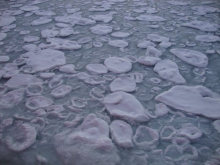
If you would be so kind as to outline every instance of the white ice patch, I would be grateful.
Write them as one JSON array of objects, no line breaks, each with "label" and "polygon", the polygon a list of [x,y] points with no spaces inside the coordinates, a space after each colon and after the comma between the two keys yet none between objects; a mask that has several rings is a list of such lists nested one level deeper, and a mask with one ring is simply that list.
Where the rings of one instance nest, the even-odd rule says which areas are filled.
[{"label": "white ice patch", "polygon": [[59,33],[59,31],[52,29],[45,29],[41,31],[41,34],[42,38],[51,38],[56,37]]},{"label": "white ice patch", "polygon": [[219,29],[219,25],[214,23],[212,23],[205,21],[201,21],[195,20],[187,23],[183,23],[182,26],[189,27],[201,30],[202,31],[210,32],[214,32],[218,30]]},{"label": "white ice patch", "polygon": [[168,114],[168,113],[170,110],[165,104],[161,103],[157,104],[155,106],[155,115],[158,117],[164,116],[164,115]]},{"label": "white ice patch", "polygon": [[113,20],[113,18],[112,14],[107,14],[105,15],[96,15],[88,16],[91,18],[96,21],[101,21],[105,23],[108,23]]},{"label": "white ice patch", "polygon": [[0,56],[0,63],[4,63],[9,61],[10,59],[10,57],[8,56]]},{"label": "white ice patch", "polygon": [[156,48],[152,46],[148,46],[147,49],[146,56],[154,57],[158,57],[162,56],[162,52],[157,49]]},{"label": "white ice patch", "polygon": [[5,140],[6,144],[10,150],[17,152],[20,152],[28,148],[34,143],[36,139],[37,133],[34,127],[27,124],[17,124],[13,129],[12,133],[7,135],[6,136]]},{"label": "white ice patch", "polygon": [[206,67],[208,64],[208,57],[204,54],[198,51],[187,49],[180,48],[176,48],[174,49],[170,49],[170,52],[175,55],[182,60],[194,66],[201,67]]},{"label": "white ice patch", "polygon": [[43,71],[51,69],[61,65],[64,65],[66,62],[65,56],[63,52],[51,49],[46,49],[39,51],[35,53],[28,54],[24,57],[27,58],[26,63],[27,65],[32,66],[32,69],[37,72],[39,71]]},{"label": "white ice patch", "polygon": [[59,36],[64,37],[66,37],[72,35],[74,31],[73,30],[71,27],[66,27],[68,28],[62,28],[59,33]]},{"label": "white ice patch", "polygon": [[102,74],[104,74],[108,72],[108,70],[105,65],[101,64],[88,64],[88,66],[87,64],[85,68],[87,68],[85,69],[93,73]]},{"label": "white ice patch", "polygon": [[90,28],[90,29],[92,33],[100,35],[105,35],[112,32],[112,27],[111,26],[103,25],[97,25]]},{"label": "white ice patch", "polygon": [[67,74],[72,74],[76,72],[75,69],[75,65],[71,64],[66,64],[68,65],[61,66],[59,69],[60,72],[69,73]]},{"label": "white ice patch", "polygon": [[185,6],[189,4],[188,2],[182,2],[171,0],[173,1],[168,1],[166,2],[172,5],[179,6]]},{"label": "white ice patch", "polygon": [[54,12],[50,11],[42,11],[38,10],[33,12],[36,13],[34,14],[41,16],[52,16],[56,15]]},{"label": "white ice patch", "polygon": [[24,87],[28,86],[30,84],[34,84],[36,83],[41,84],[42,82],[42,80],[33,76],[34,75],[26,74],[19,74],[21,73],[17,74],[13,76],[5,83],[5,87],[6,85],[7,87],[12,89]]},{"label": "white ice patch", "polygon": [[126,120],[130,122],[145,122],[149,120],[149,117],[145,114],[145,110],[143,106],[141,104],[133,95],[123,92],[117,92],[109,94],[105,97],[103,103],[104,103],[107,110],[110,114],[112,116]]},{"label": "white ice patch", "polygon": [[168,59],[164,59],[166,60],[159,61],[155,66],[153,70],[158,73],[161,78],[162,76],[162,78],[173,82],[177,84],[182,84],[186,83],[186,81],[179,72],[179,70],[178,65],[174,62]]},{"label": "white ice patch", "polygon": [[207,6],[194,6],[191,8],[199,13],[206,13],[204,14],[209,13],[213,13],[218,11],[218,8]]},{"label": "white ice patch", "polygon": [[115,73],[124,73],[130,71],[132,67],[132,63],[129,61],[123,58],[119,57],[111,57],[107,58],[104,62],[105,66],[107,67],[109,71],[111,71]]},{"label": "white ice patch", "polygon": [[145,14],[141,15],[135,18],[138,20],[143,21],[158,22],[162,21],[166,21],[166,19],[162,17],[154,15],[148,15]]},{"label": "white ice patch", "polygon": [[41,9],[37,6],[24,6],[19,8],[24,11],[29,12]]},{"label": "white ice patch", "polygon": [[125,76],[120,76],[122,77],[117,78],[110,84],[110,88],[111,92],[122,91],[127,92],[131,92],[135,91],[136,87],[136,84],[134,80],[130,78]]},{"label": "white ice patch", "polygon": [[130,36],[131,34],[131,33],[118,31],[116,32],[111,33],[111,36],[120,38],[124,38]]},{"label": "white ice patch", "polygon": [[16,21],[15,17],[11,16],[0,16],[0,27],[7,26],[14,22],[15,21]]},{"label": "white ice patch", "polygon": [[120,163],[120,159],[117,153],[117,149],[109,138],[109,126],[104,120],[97,118],[94,114],[90,114],[85,118],[83,122],[75,131],[67,132],[63,132],[55,136],[55,147],[58,154],[61,158],[65,164],[72,164],[74,161],[74,165],[84,165],[89,164],[93,165],[97,164],[106,165],[115,165]]},{"label": "white ice patch", "polygon": [[46,24],[52,21],[52,19],[45,17],[41,17],[31,22],[31,25],[35,26],[39,25]]},{"label": "white ice patch", "polygon": [[216,35],[207,34],[205,35],[197,35],[195,38],[195,40],[203,42],[215,42],[220,41],[220,37]]},{"label": "white ice patch", "polygon": [[48,39],[46,41],[51,44],[41,44],[38,46],[44,49],[47,48],[62,50],[76,50],[81,48],[81,44],[80,46],[76,41],[72,41],[67,39],[55,38],[46,38]]},{"label": "white ice patch", "polygon": [[157,35],[158,34],[148,34],[147,37],[148,39],[154,42],[168,42],[169,40],[169,38]]},{"label": "white ice patch", "polygon": [[138,63],[148,66],[153,66],[160,61],[161,61],[161,59],[157,57],[143,56],[142,56],[138,58]]},{"label": "white ice patch", "polygon": [[130,125],[123,121],[119,120],[115,120],[111,123],[110,128],[112,139],[115,143],[121,147],[125,148],[129,148],[133,147],[132,137],[133,135],[133,131]]},{"label": "white ice patch", "polygon": [[144,49],[148,47],[148,46],[152,46],[155,47],[156,45],[152,42],[148,41],[145,41],[138,43],[137,47],[140,48]]},{"label": "white ice patch", "polygon": [[108,42],[109,45],[114,47],[123,48],[128,46],[128,42],[127,42],[123,40],[112,40]]},{"label": "white ice patch", "polygon": [[[220,101],[219,96],[211,91],[207,88],[203,86],[187,87],[189,86],[175,86],[173,87],[167,91],[157,96],[155,99],[156,100],[161,102],[178,110],[188,113],[205,116],[205,117],[215,119],[220,119],[220,111],[219,109],[220,105]],[[210,97],[205,97],[208,96]]]}]

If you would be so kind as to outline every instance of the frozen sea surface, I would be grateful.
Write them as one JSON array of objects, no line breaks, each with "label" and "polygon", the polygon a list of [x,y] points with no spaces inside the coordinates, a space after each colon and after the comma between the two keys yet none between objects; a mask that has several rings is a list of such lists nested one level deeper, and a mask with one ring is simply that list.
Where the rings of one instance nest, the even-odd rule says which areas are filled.
[{"label": "frozen sea surface", "polygon": [[215,0],[0,0],[0,165],[220,165],[220,0]]}]

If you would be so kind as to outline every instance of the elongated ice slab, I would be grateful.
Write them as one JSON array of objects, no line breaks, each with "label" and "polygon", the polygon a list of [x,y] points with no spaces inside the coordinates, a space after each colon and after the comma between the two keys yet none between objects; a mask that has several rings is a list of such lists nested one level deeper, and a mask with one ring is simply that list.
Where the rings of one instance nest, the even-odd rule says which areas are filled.
[{"label": "elongated ice slab", "polygon": [[220,119],[220,100],[219,96],[207,88],[203,86],[197,86],[193,87],[185,86],[175,86],[170,89],[157,96],[156,96],[155,100],[159,101],[178,110],[185,112],[204,116],[208,118],[216,119]]},{"label": "elongated ice slab", "polygon": [[171,49],[170,52],[175,55],[182,60],[194,66],[201,67],[206,67],[208,64],[208,57],[204,54],[198,51],[188,49],[178,48],[174,48],[176,49]]}]

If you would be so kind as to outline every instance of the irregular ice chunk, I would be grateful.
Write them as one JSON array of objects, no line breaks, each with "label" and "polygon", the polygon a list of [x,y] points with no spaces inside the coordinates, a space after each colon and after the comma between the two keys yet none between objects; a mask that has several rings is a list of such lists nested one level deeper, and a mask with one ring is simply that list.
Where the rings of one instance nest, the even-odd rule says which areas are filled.
[{"label": "irregular ice chunk", "polygon": [[46,79],[53,78],[55,75],[55,73],[51,72],[52,73],[48,72],[43,72],[45,73],[41,73],[38,75],[42,78]]},{"label": "irregular ice chunk", "polygon": [[10,150],[17,152],[20,152],[28,148],[35,142],[37,134],[35,128],[27,124],[19,124],[21,125],[16,125],[13,129],[11,134],[5,137],[6,141],[5,139],[6,144]]},{"label": "irregular ice chunk", "polygon": [[139,43],[138,43],[137,47],[145,49],[146,48],[149,46],[151,46],[155,47],[156,45],[152,42],[148,41],[144,41]]},{"label": "irregular ice chunk", "polygon": [[197,11],[199,13],[213,13],[218,11],[218,8],[207,6],[193,6],[192,9]]},{"label": "irregular ice chunk", "polygon": [[35,20],[31,22],[31,25],[35,26],[44,24],[48,23],[52,21],[52,19],[45,17],[40,17],[40,18]]},{"label": "irregular ice chunk", "polygon": [[59,33],[59,36],[64,37],[66,37],[72,35],[74,31],[73,30],[72,28],[68,27],[66,28],[62,28]]},{"label": "irregular ice chunk", "polygon": [[159,76],[165,79],[173,82],[177,84],[182,84],[186,83],[186,81],[179,72],[179,69],[176,63],[171,61],[172,60],[166,59],[165,60],[159,61],[155,66],[153,70],[159,74]]},{"label": "irregular ice chunk", "polygon": [[165,104],[161,103],[157,104],[155,106],[155,115],[158,117],[163,116],[167,114],[168,114],[169,110],[170,110]]},{"label": "irregular ice chunk", "polygon": [[160,43],[159,46],[166,49],[167,48],[168,48],[173,45],[171,43],[167,41],[164,41]]},{"label": "irregular ice chunk", "polygon": [[34,14],[41,16],[51,16],[56,15],[54,12],[50,11],[44,11],[40,10],[42,11],[38,10],[33,12],[36,13]]},{"label": "irregular ice chunk", "polygon": [[[220,111],[219,109],[220,105],[220,101],[219,96],[211,91],[207,88],[203,86],[187,87],[189,86],[174,86],[169,90],[157,96],[156,96],[155,100],[159,101],[174,108],[188,113],[192,113],[197,115],[201,115],[209,118],[216,119],[220,119]],[[209,97],[204,97],[206,96],[211,96]]]},{"label": "irregular ice chunk", "polygon": [[32,97],[27,100],[25,105],[28,109],[33,110],[39,109],[40,108],[44,108],[50,106],[53,102],[51,99],[43,97],[44,96],[35,96],[37,97]]},{"label": "irregular ice chunk", "polygon": [[173,1],[168,1],[166,2],[172,5],[181,6],[185,6],[189,4],[188,2],[182,2],[171,0]]},{"label": "irregular ice chunk", "polygon": [[51,93],[52,96],[56,98],[59,98],[64,97],[70,93],[72,89],[72,87],[67,85],[62,85],[54,89]]},{"label": "irregular ice chunk", "polygon": [[0,63],[7,62],[11,59],[10,58],[9,56],[0,56]]},{"label": "irregular ice chunk", "polygon": [[218,30],[219,26],[218,24],[208,22],[204,21],[201,21],[195,20],[193,21],[192,21],[188,23],[183,23],[182,26],[189,27],[201,30],[201,31],[214,32]]},{"label": "irregular ice chunk", "polygon": [[90,28],[90,29],[92,33],[100,35],[105,35],[112,32],[112,27],[111,26],[103,25],[97,25]]},{"label": "irregular ice chunk", "polygon": [[205,35],[198,35],[194,38],[198,41],[205,42],[215,42],[220,41],[220,37],[216,35],[207,34]]},{"label": "irregular ice chunk", "polygon": [[107,110],[112,116],[127,120],[131,122],[145,122],[149,120],[149,117],[145,114],[145,110],[141,104],[133,95],[123,92],[117,92],[109,94],[105,97],[103,103],[104,103]]},{"label": "irregular ice chunk", "polygon": [[127,37],[131,35],[130,33],[117,31],[118,32],[115,32],[111,33],[111,36],[116,37],[123,38]]},{"label": "irregular ice chunk", "polygon": [[48,88],[53,88],[57,87],[62,84],[63,84],[63,78],[62,80],[63,76],[64,75],[58,74],[60,75],[55,75],[51,80],[48,85],[50,87]]},{"label": "irregular ice chunk", "polygon": [[147,38],[153,41],[154,42],[168,42],[169,40],[169,38],[157,35],[158,34],[149,34],[148,33]]},{"label": "irregular ice chunk", "polygon": [[173,126],[164,126],[160,133],[160,136],[162,140],[168,141],[172,140],[173,136],[176,135],[177,131]]},{"label": "irregular ice chunk", "polygon": [[148,46],[147,49],[146,56],[150,56],[157,57],[163,56],[162,55],[161,51],[160,51],[154,47],[152,46]]},{"label": "irregular ice chunk", "polygon": [[108,69],[106,68],[107,67],[102,64],[89,64],[87,65],[86,66],[86,70],[87,70],[94,73],[100,74],[104,74],[108,72]]},{"label": "irregular ice chunk", "polygon": [[147,56],[142,56],[138,58],[138,63],[149,66],[153,66],[161,60],[160,58]]},{"label": "irregular ice chunk", "polygon": [[92,76],[89,76],[83,81],[88,84],[95,85],[101,84],[105,82],[105,79],[102,77],[94,75],[90,75]]},{"label": "irregular ice chunk", "polygon": [[41,9],[37,6],[23,6],[19,8],[22,10],[28,12],[36,10],[37,10]]},{"label": "irregular ice chunk", "polygon": [[58,49],[63,50],[76,50],[81,48],[81,44],[80,46],[76,41],[72,41],[67,39],[55,38],[47,38],[47,42],[51,43],[47,45],[43,44],[40,44],[39,47],[44,48]]},{"label": "irregular ice chunk", "polygon": [[21,73],[15,75],[6,82],[5,85],[6,86],[9,88],[13,88],[11,89],[25,87],[30,84],[37,84],[35,83],[41,84],[42,82],[42,80],[33,76],[29,74],[19,74]]},{"label": "irregular ice chunk", "polygon": [[0,27],[7,26],[14,22],[15,21],[16,21],[15,17],[11,16],[0,16]]},{"label": "irregular ice chunk", "polygon": [[34,42],[39,40],[40,38],[36,36],[25,36],[24,39],[25,42]]},{"label": "irregular ice chunk", "polygon": [[134,80],[128,77],[124,76],[117,78],[110,84],[110,88],[111,92],[121,91],[130,92],[131,92],[135,91],[136,87],[136,84]]},{"label": "irregular ice chunk", "polygon": [[101,21],[105,23],[110,23],[108,22],[112,21],[113,17],[111,14],[108,14],[104,15],[96,15],[88,16],[91,18],[96,21]]},{"label": "irregular ice chunk", "polygon": [[149,15],[143,14],[135,18],[138,20],[143,21],[150,21],[157,22],[161,21],[165,21],[167,20],[162,17],[154,15]]},{"label": "irregular ice chunk", "polygon": [[109,45],[115,47],[123,48],[128,46],[128,42],[127,42],[123,40],[112,40],[108,42]]},{"label": "irregular ice chunk", "polygon": [[52,29],[45,29],[41,31],[41,34],[42,38],[51,38],[56,37],[59,33],[59,31]]},{"label": "irregular ice chunk", "polygon": [[23,96],[25,91],[24,89],[16,89],[18,90],[14,90],[9,92],[2,95],[0,95],[0,107],[1,111],[3,109],[8,109],[12,108],[16,106],[23,100]]},{"label": "irregular ice chunk", "polygon": [[124,73],[130,71],[132,67],[132,63],[129,61],[123,58],[119,57],[111,57],[107,58],[104,62],[105,66],[107,67],[109,71],[111,71],[115,73]]},{"label": "irregular ice chunk", "polygon": [[5,33],[0,33],[0,41],[1,41],[7,37],[7,34]]},{"label": "irregular ice chunk", "polygon": [[135,135],[133,136],[133,140],[136,145],[140,148],[144,150],[151,150],[156,148],[158,144],[159,136],[158,132],[153,129],[150,128],[146,126],[139,126],[136,131]]},{"label": "irregular ice chunk", "polygon": [[115,143],[124,148],[129,148],[133,147],[132,136],[133,136],[133,132],[131,126],[125,122],[120,120],[115,120],[111,123],[110,128],[112,139]]},{"label": "irregular ice chunk", "polygon": [[66,165],[71,165],[74,161],[74,165],[84,165],[89,164],[94,165],[98,164],[107,165],[113,165],[120,164],[120,159],[117,153],[117,149],[109,138],[109,129],[108,124],[103,120],[98,118],[93,114],[89,114],[84,120],[82,124],[78,127],[76,132],[63,132],[55,136],[55,147],[58,154]]},{"label": "irregular ice chunk", "polygon": [[33,70],[38,72],[39,71],[43,71],[54,68],[58,66],[63,65],[66,63],[66,60],[63,52],[51,49],[43,49],[45,50],[38,51],[38,52],[26,55],[27,59],[26,61],[27,65],[32,66],[32,68]]},{"label": "irregular ice chunk", "polygon": [[175,55],[182,60],[194,66],[201,67],[206,67],[208,64],[208,57],[204,54],[200,52],[194,50],[179,48],[174,48],[176,49],[171,49],[170,52]]},{"label": "irregular ice chunk", "polygon": [[185,124],[187,125],[183,126],[182,127],[179,131],[179,135],[187,137],[189,140],[195,140],[201,137],[202,135],[202,133],[198,128],[191,124]]},{"label": "irregular ice chunk", "polygon": [[61,66],[59,69],[60,73],[61,72],[72,74],[75,73],[75,65],[71,64],[66,64],[68,65]]}]

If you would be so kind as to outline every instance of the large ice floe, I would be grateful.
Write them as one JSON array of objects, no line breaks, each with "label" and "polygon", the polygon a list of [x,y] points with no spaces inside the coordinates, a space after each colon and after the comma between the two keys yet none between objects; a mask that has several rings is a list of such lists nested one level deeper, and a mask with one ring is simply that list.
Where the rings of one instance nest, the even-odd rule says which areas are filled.
[{"label": "large ice floe", "polygon": [[107,123],[103,120],[97,117],[93,114],[91,114],[86,117],[81,125],[74,131],[65,131],[55,136],[55,147],[58,154],[66,165],[72,165],[74,161],[74,165],[88,165],[86,164],[95,165],[99,164],[106,165],[114,165],[119,164],[120,158],[119,159],[117,148],[109,137],[109,127]]},{"label": "large ice floe", "polygon": [[207,88],[203,86],[197,86],[193,87],[185,86],[175,86],[170,89],[170,90],[164,92],[164,93],[160,94],[155,98],[156,100],[161,102],[178,110],[180,110],[187,113],[190,113],[203,116],[214,119],[219,119],[220,117],[220,108],[219,110],[220,102],[220,96]]}]

